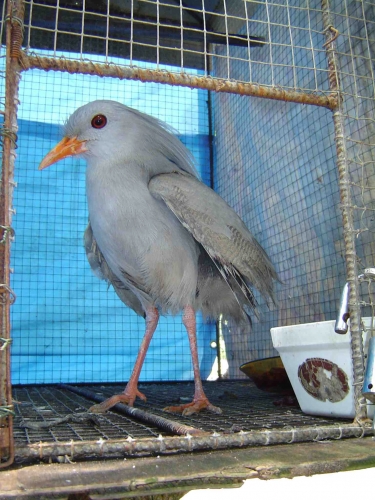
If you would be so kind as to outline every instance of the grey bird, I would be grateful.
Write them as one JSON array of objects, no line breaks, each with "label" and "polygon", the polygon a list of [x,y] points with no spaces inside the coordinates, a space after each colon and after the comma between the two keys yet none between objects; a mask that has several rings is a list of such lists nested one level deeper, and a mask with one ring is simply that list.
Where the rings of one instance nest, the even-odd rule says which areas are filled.
[{"label": "grey bird", "polygon": [[146,330],[132,374],[124,391],[93,407],[91,411],[106,411],[120,401],[132,406],[136,398],[147,399],[138,389],[138,381],[147,350],[161,314],[183,312],[183,321],[188,334],[191,351],[195,385],[194,399],[191,403],[165,408],[166,411],[182,413],[188,415],[204,409],[217,413],[222,411],[210,403],[203,390],[199,368],[196,340],[196,312],[200,309],[205,317],[215,319],[222,315],[232,317],[237,323],[248,322],[251,310],[258,316],[256,300],[252,291],[254,286],[269,304],[274,301],[273,285],[278,276],[268,256],[233,209],[217,194],[198,179],[192,155],[166,125],[156,119],[117,102],[108,100],[97,100],[81,107],[72,114],[65,125],[64,138],[45,157],[39,166],[40,170],[66,157],[80,155],[87,161],[86,189],[90,222],[85,233],[85,247],[89,263],[95,274],[112,285],[120,299],[138,314],[145,317]]}]

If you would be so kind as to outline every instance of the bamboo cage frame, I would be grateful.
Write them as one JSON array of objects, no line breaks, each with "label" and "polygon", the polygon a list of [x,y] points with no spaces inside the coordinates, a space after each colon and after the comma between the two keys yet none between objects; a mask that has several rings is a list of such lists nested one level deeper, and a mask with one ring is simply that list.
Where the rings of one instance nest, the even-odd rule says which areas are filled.
[{"label": "bamboo cage frame", "polygon": [[123,79],[129,79],[195,88],[325,107],[331,110],[334,126],[343,226],[347,280],[350,284],[350,296],[351,340],[356,408],[356,418],[352,424],[309,428],[244,432],[234,435],[191,436],[187,430],[185,437],[180,437],[140,440],[126,440],[94,442],[42,443],[20,447],[16,454],[25,459],[67,456],[71,459],[89,457],[110,458],[171,453],[175,452],[287,443],[366,436],[372,433],[370,425],[366,423],[366,404],[361,392],[364,375],[364,360],[360,322],[359,282],[356,261],[355,233],[353,226],[353,208],[351,202],[349,171],[345,140],[345,118],[342,107],[342,96],[340,90],[340,71],[335,51],[335,43],[338,33],[331,21],[328,0],[322,0],[323,23],[326,40],[325,45],[330,86],[330,93],[320,94],[285,90],[278,88],[202,76],[192,76],[184,73],[178,74],[163,71],[63,59],[44,57],[26,52],[22,47],[24,0],[7,0],[6,32],[6,92],[4,124],[2,131],[3,147],[2,176],[0,208],[0,244],[0,317],[3,346],[0,350],[0,423],[0,467],[6,467],[13,462],[15,453],[12,432],[13,421],[10,372],[10,349],[11,335],[9,317],[14,294],[10,287],[10,252],[13,178],[17,132],[17,96],[20,73],[32,69],[41,69],[47,71],[62,71]]}]

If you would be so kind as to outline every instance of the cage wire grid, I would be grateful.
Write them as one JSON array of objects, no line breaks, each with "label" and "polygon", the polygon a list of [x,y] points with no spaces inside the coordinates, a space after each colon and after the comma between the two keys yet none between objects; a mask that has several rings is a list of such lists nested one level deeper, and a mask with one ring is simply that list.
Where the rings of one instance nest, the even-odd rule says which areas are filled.
[{"label": "cage wire grid", "polygon": [[[24,104],[19,116],[20,168],[18,172],[19,187],[14,197],[18,208],[16,232],[23,235],[18,239],[20,252],[13,254],[13,266],[20,271],[14,274],[14,286],[21,288],[18,304],[24,304],[21,310],[16,303],[13,309],[13,383],[25,383],[126,380],[130,375],[130,371],[144,332],[144,320],[125,308],[111,289],[103,282],[98,281],[90,271],[82,248],[82,235],[87,223],[87,210],[85,196],[85,165],[72,163],[51,172],[42,178],[37,170],[28,168],[30,164],[37,165],[40,157],[58,140],[59,129],[47,122],[60,119],[49,112],[57,98],[61,106],[72,111],[87,100],[86,93],[90,91],[91,99],[100,98],[102,82],[99,78],[64,75],[60,73],[49,74],[37,71],[25,74],[20,86],[20,99]],[[180,132],[179,136],[196,155],[203,179],[209,180],[207,139],[206,96],[204,92],[144,84],[132,83],[126,86],[126,96],[123,91],[125,84],[112,80],[106,89],[106,97],[125,102],[144,111],[166,117]],[[186,379],[191,376],[190,361],[183,356],[189,344],[180,320],[174,322],[172,318],[162,318],[143,371],[144,380]],[[208,343],[216,336],[215,325],[199,320],[198,325],[199,346],[202,350],[202,370],[205,376],[209,376],[215,352]],[[33,105],[32,99],[35,85],[57,87]],[[26,329],[23,313],[26,307],[34,321],[28,321]],[[184,106],[168,108],[168,103],[176,103],[181,100],[187,101]],[[28,352],[23,351],[21,340],[30,346]],[[36,133],[34,116],[38,116],[38,132]],[[38,241],[37,248],[30,243],[36,236]],[[156,368],[153,359],[161,360]],[[76,89],[72,98],[71,88]],[[177,358],[180,368],[176,369]],[[33,291],[38,288],[37,297]],[[25,274],[29,279],[24,283]]]},{"label": "cage wire grid", "polygon": [[[45,0],[37,2],[7,1],[8,11],[2,18],[2,37],[7,24],[7,79],[3,135],[2,255],[3,339],[9,339],[9,308],[12,292],[9,276],[9,253],[14,165],[18,78],[32,73],[42,81],[41,70],[69,73],[73,81],[77,74],[108,76],[119,82],[124,79],[212,91],[206,98],[211,102],[213,147],[214,187],[240,215],[269,254],[284,284],[277,289],[279,308],[269,312],[262,306],[263,323],[254,323],[251,336],[222,319],[219,340],[221,375],[230,379],[242,376],[237,367],[243,362],[274,354],[269,335],[269,327],[331,319],[335,317],[341,289],[345,281],[351,282],[350,308],[354,375],[358,418],[365,417],[365,403],[361,395],[364,361],[361,337],[360,309],[373,311],[372,293],[357,282],[358,273],[373,265],[374,251],[373,229],[374,166],[374,81],[375,7],[372,1],[226,1],[203,0],[181,1],[78,2]],[[196,447],[233,446],[364,435],[368,430],[358,424],[327,423],[322,421],[311,426],[293,424],[293,431],[251,431],[211,437],[197,437]],[[11,417],[5,414],[2,436],[2,458],[12,460]],[[1,372],[2,407],[11,410],[9,373]],[[46,445],[46,454],[70,455],[69,445],[62,445]],[[35,89],[26,91],[21,85],[22,96],[20,110],[35,97]],[[79,176],[76,168],[71,179],[63,182],[70,190]],[[131,324],[123,321],[112,324],[113,332]],[[108,347],[99,335],[99,351]],[[150,440],[150,453],[161,444]],[[207,165],[210,159],[203,154],[200,162]],[[92,352],[92,367],[100,354]],[[242,96],[268,97],[268,99],[249,99]],[[178,443],[182,450],[186,450],[186,440]],[[10,357],[7,346],[0,355]],[[42,110],[43,95],[39,95],[39,106]],[[51,357],[49,364],[51,370],[56,362]],[[82,203],[77,191],[75,204]],[[63,299],[53,287],[50,292]]]}]

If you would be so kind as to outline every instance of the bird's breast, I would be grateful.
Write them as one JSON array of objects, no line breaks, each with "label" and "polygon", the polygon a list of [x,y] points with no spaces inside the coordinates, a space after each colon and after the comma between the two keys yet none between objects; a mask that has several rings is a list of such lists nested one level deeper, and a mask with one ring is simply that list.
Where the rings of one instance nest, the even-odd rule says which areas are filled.
[{"label": "bird's breast", "polygon": [[121,172],[108,170],[104,173],[93,168],[87,171],[86,187],[89,213],[94,235],[101,249],[104,254],[120,246],[121,250],[126,251],[131,258],[130,250],[136,248],[138,254],[145,251],[153,242],[155,238],[155,229],[160,226],[160,208],[149,192],[146,183],[142,182],[142,178],[136,179],[128,179],[126,175],[121,175]]},{"label": "bird's breast", "polygon": [[198,259],[199,250],[195,241],[191,235],[182,225],[162,200],[155,199],[149,191],[147,181],[140,176],[127,176],[117,172],[108,172],[104,175],[100,175],[93,169],[87,171],[86,185],[89,213],[93,233],[99,247],[112,271],[122,280],[124,276],[131,276],[140,282],[140,288],[149,290],[152,297],[159,295],[162,307],[178,310],[194,297],[197,285]]}]

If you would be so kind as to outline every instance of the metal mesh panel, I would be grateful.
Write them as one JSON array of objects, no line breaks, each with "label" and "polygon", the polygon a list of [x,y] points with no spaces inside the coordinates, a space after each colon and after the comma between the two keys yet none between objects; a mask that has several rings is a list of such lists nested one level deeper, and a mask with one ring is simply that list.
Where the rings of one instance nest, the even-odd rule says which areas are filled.
[{"label": "metal mesh panel", "polygon": [[[60,125],[90,94],[91,100],[104,97],[124,102],[164,120],[179,131],[179,137],[195,155],[202,178],[210,182],[208,138],[207,93],[202,91],[115,80],[103,83],[99,77],[32,71],[26,72],[20,84],[19,139],[16,179],[18,183],[14,202],[17,208],[17,216],[14,222],[18,243],[13,247],[12,264],[14,268],[13,285],[18,291],[18,299],[13,308],[13,383],[79,382],[88,381],[122,381],[128,379],[144,332],[144,320],[123,305],[112,289],[92,274],[83,247],[83,234],[88,218],[85,189],[85,163],[74,161],[49,170],[45,176],[36,169],[42,157],[61,137]],[[187,336],[180,318],[161,318],[142,373],[143,380],[175,380],[190,378],[192,374]],[[204,377],[210,374],[215,353],[209,343],[216,338],[215,325],[199,320],[198,329],[199,347]],[[35,87],[43,89],[40,99],[35,100]]]},{"label": "metal mesh panel", "polygon": [[[246,2],[239,0],[230,1],[206,0],[187,2],[166,1],[88,2],[57,2],[48,0],[26,2],[25,43],[26,47],[49,49],[56,53],[70,46],[73,52],[69,57],[75,58],[86,57],[90,53],[90,60],[100,62],[94,55],[104,55],[107,62],[112,62],[115,56],[129,58],[131,65],[142,66],[141,60],[152,61],[158,64],[168,63],[176,65],[174,72],[184,71],[191,67],[203,69],[205,76],[209,75],[211,64],[221,67],[211,76],[245,82],[255,82],[266,85],[305,89],[320,92],[329,90],[327,70],[323,40],[320,6],[318,2],[270,2],[265,0]],[[247,67],[246,73],[237,74],[238,63]]]},{"label": "metal mesh panel", "polygon": [[[216,164],[216,189],[241,215],[270,255],[280,273],[283,284],[279,289],[279,308],[270,314],[264,307],[261,324],[254,324],[252,336],[246,335],[242,345],[243,334],[231,325],[224,325],[228,359],[236,360],[229,369],[229,376],[240,376],[236,366],[250,359],[256,359],[274,354],[268,332],[271,326],[335,319],[341,289],[345,281],[345,251],[341,220],[339,182],[335,164],[336,160],[333,125],[330,112],[320,109],[256,99],[244,101],[242,97],[214,94]],[[374,258],[373,239],[373,121],[374,89],[372,52],[374,27],[373,18],[373,7],[372,3],[330,2],[331,21],[339,33],[337,41],[337,71],[344,104],[345,125],[349,183],[351,187],[357,249],[358,273],[371,266]],[[274,9],[280,19],[289,17],[291,33],[295,26],[300,26],[299,43],[301,47],[323,45],[322,20],[319,2],[310,2],[308,9],[269,4],[257,7],[256,15],[265,17]],[[321,90],[328,88],[328,80],[291,61],[285,67],[283,85],[288,86],[293,78],[296,87],[313,89],[317,83]],[[257,81],[278,83],[274,75],[279,71],[276,60],[289,61],[284,44],[276,44],[272,46],[272,64],[253,65]],[[232,73],[240,80],[246,78],[250,69],[244,61],[231,61]],[[321,53],[314,50],[311,54],[317,64],[326,66]],[[213,63],[213,75],[222,73],[225,62]],[[295,47],[293,58],[306,57],[299,48]],[[276,35],[278,29],[282,38],[281,26],[274,27],[271,21],[269,29]],[[362,301],[366,296],[366,291],[362,289]]]},{"label": "metal mesh panel", "polygon": [[263,304],[260,322],[254,322],[251,334],[230,325],[225,339],[230,368],[229,376],[240,377],[238,367],[244,362],[278,354],[273,350],[269,330],[274,326],[329,320],[336,317],[339,297],[345,278],[345,268],[339,194],[331,113],[325,109],[259,99],[247,99],[237,96],[215,94],[213,98],[215,114],[215,188],[241,216],[258,240],[267,251],[280,275],[282,285],[278,286],[278,307],[271,311]]},{"label": "metal mesh panel", "polygon": [[[224,325],[227,358],[231,360],[227,376],[241,376],[237,366],[246,361],[274,355],[268,328],[272,326],[329,319],[336,314],[335,292],[323,286],[321,271],[325,264],[319,251],[324,245],[327,256],[335,252],[334,241],[327,237],[333,227],[337,227],[336,240],[340,240],[340,215],[338,209],[338,188],[334,160],[333,128],[328,111],[264,100],[252,99],[244,101],[242,97],[214,94],[215,115],[216,189],[240,214],[270,255],[284,283],[279,292],[280,306],[277,311],[271,313],[264,307],[261,320],[253,326],[251,335],[237,330],[234,325]],[[264,61],[264,51],[255,51],[258,60],[250,65],[238,59],[231,61],[232,74],[239,80],[247,79],[251,68],[251,78],[269,85],[276,84],[314,89],[318,82],[316,72],[307,70],[307,63],[303,66],[294,64],[295,59],[319,62],[322,68],[326,68],[325,58],[319,57],[320,51],[311,50],[308,54],[301,47],[321,47],[324,39],[318,24],[321,20],[316,11],[271,4],[257,5],[254,17],[263,21],[263,28],[276,43],[271,43]],[[343,260],[335,255],[329,266],[335,266],[337,279],[344,271]],[[225,61],[213,60],[213,74],[223,74]],[[298,31],[298,46],[293,49],[287,42],[295,39]],[[328,79],[324,77],[322,89],[328,89]],[[326,293],[322,296],[322,287]]]},{"label": "metal mesh panel", "polygon": [[[224,411],[222,415],[214,415],[207,413],[186,417],[166,414],[162,408],[173,400],[178,401],[191,397],[193,386],[188,383],[143,384],[142,389],[150,395],[148,403],[138,405],[146,410],[145,415],[148,421],[151,417],[156,424],[145,423],[143,414],[141,419],[130,419],[121,412],[111,411],[92,420],[85,411],[91,404],[89,394],[109,395],[119,390],[119,386],[57,386],[15,387],[16,402],[16,461],[21,462],[38,460],[67,462],[91,458],[118,458],[153,455],[159,458],[164,454],[197,450],[214,450],[237,447],[299,442],[307,440],[340,439],[346,437],[358,437],[369,434],[369,430],[344,420],[304,415],[290,398],[283,398],[277,394],[267,394],[256,389],[250,381],[204,383],[206,393],[215,404],[220,404]],[[169,418],[168,422],[175,431],[169,432],[157,420]],[[88,393],[84,398],[75,391]]]},{"label": "metal mesh panel", "polygon": [[[183,383],[170,383],[158,384],[145,383],[140,386],[149,396],[147,403],[140,402],[137,407],[153,414],[168,418],[202,431],[228,434],[244,431],[290,427],[334,424],[338,425],[348,423],[346,419],[332,419],[303,415],[294,399],[275,394],[268,394],[259,390],[249,381],[235,381],[222,383],[205,383],[205,389],[213,403],[222,407],[224,413],[220,416],[211,414],[207,412],[187,417],[168,414],[162,411],[166,405],[191,398],[194,390],[193,384]],[[47,385],[32,387],[14,387],[14,396],[17,403],[17,428],[15,436],[17,445],[56,441],[109,439],[158,437],[158,434],[169,435],[155,425],[148,425],[112,411],[104,415],[98,415],[96,422],[73,422],[54,424],[56,418],[87,411],[92,404],[90,400],[59,387]],[[87,387],[94,392],[107,397],[121,390],[121,386],[111,385],[95,386]],[[43,427],[45,423],[50,423],[50,428]],[[37,424],[42,424],[38,430]]]}]

